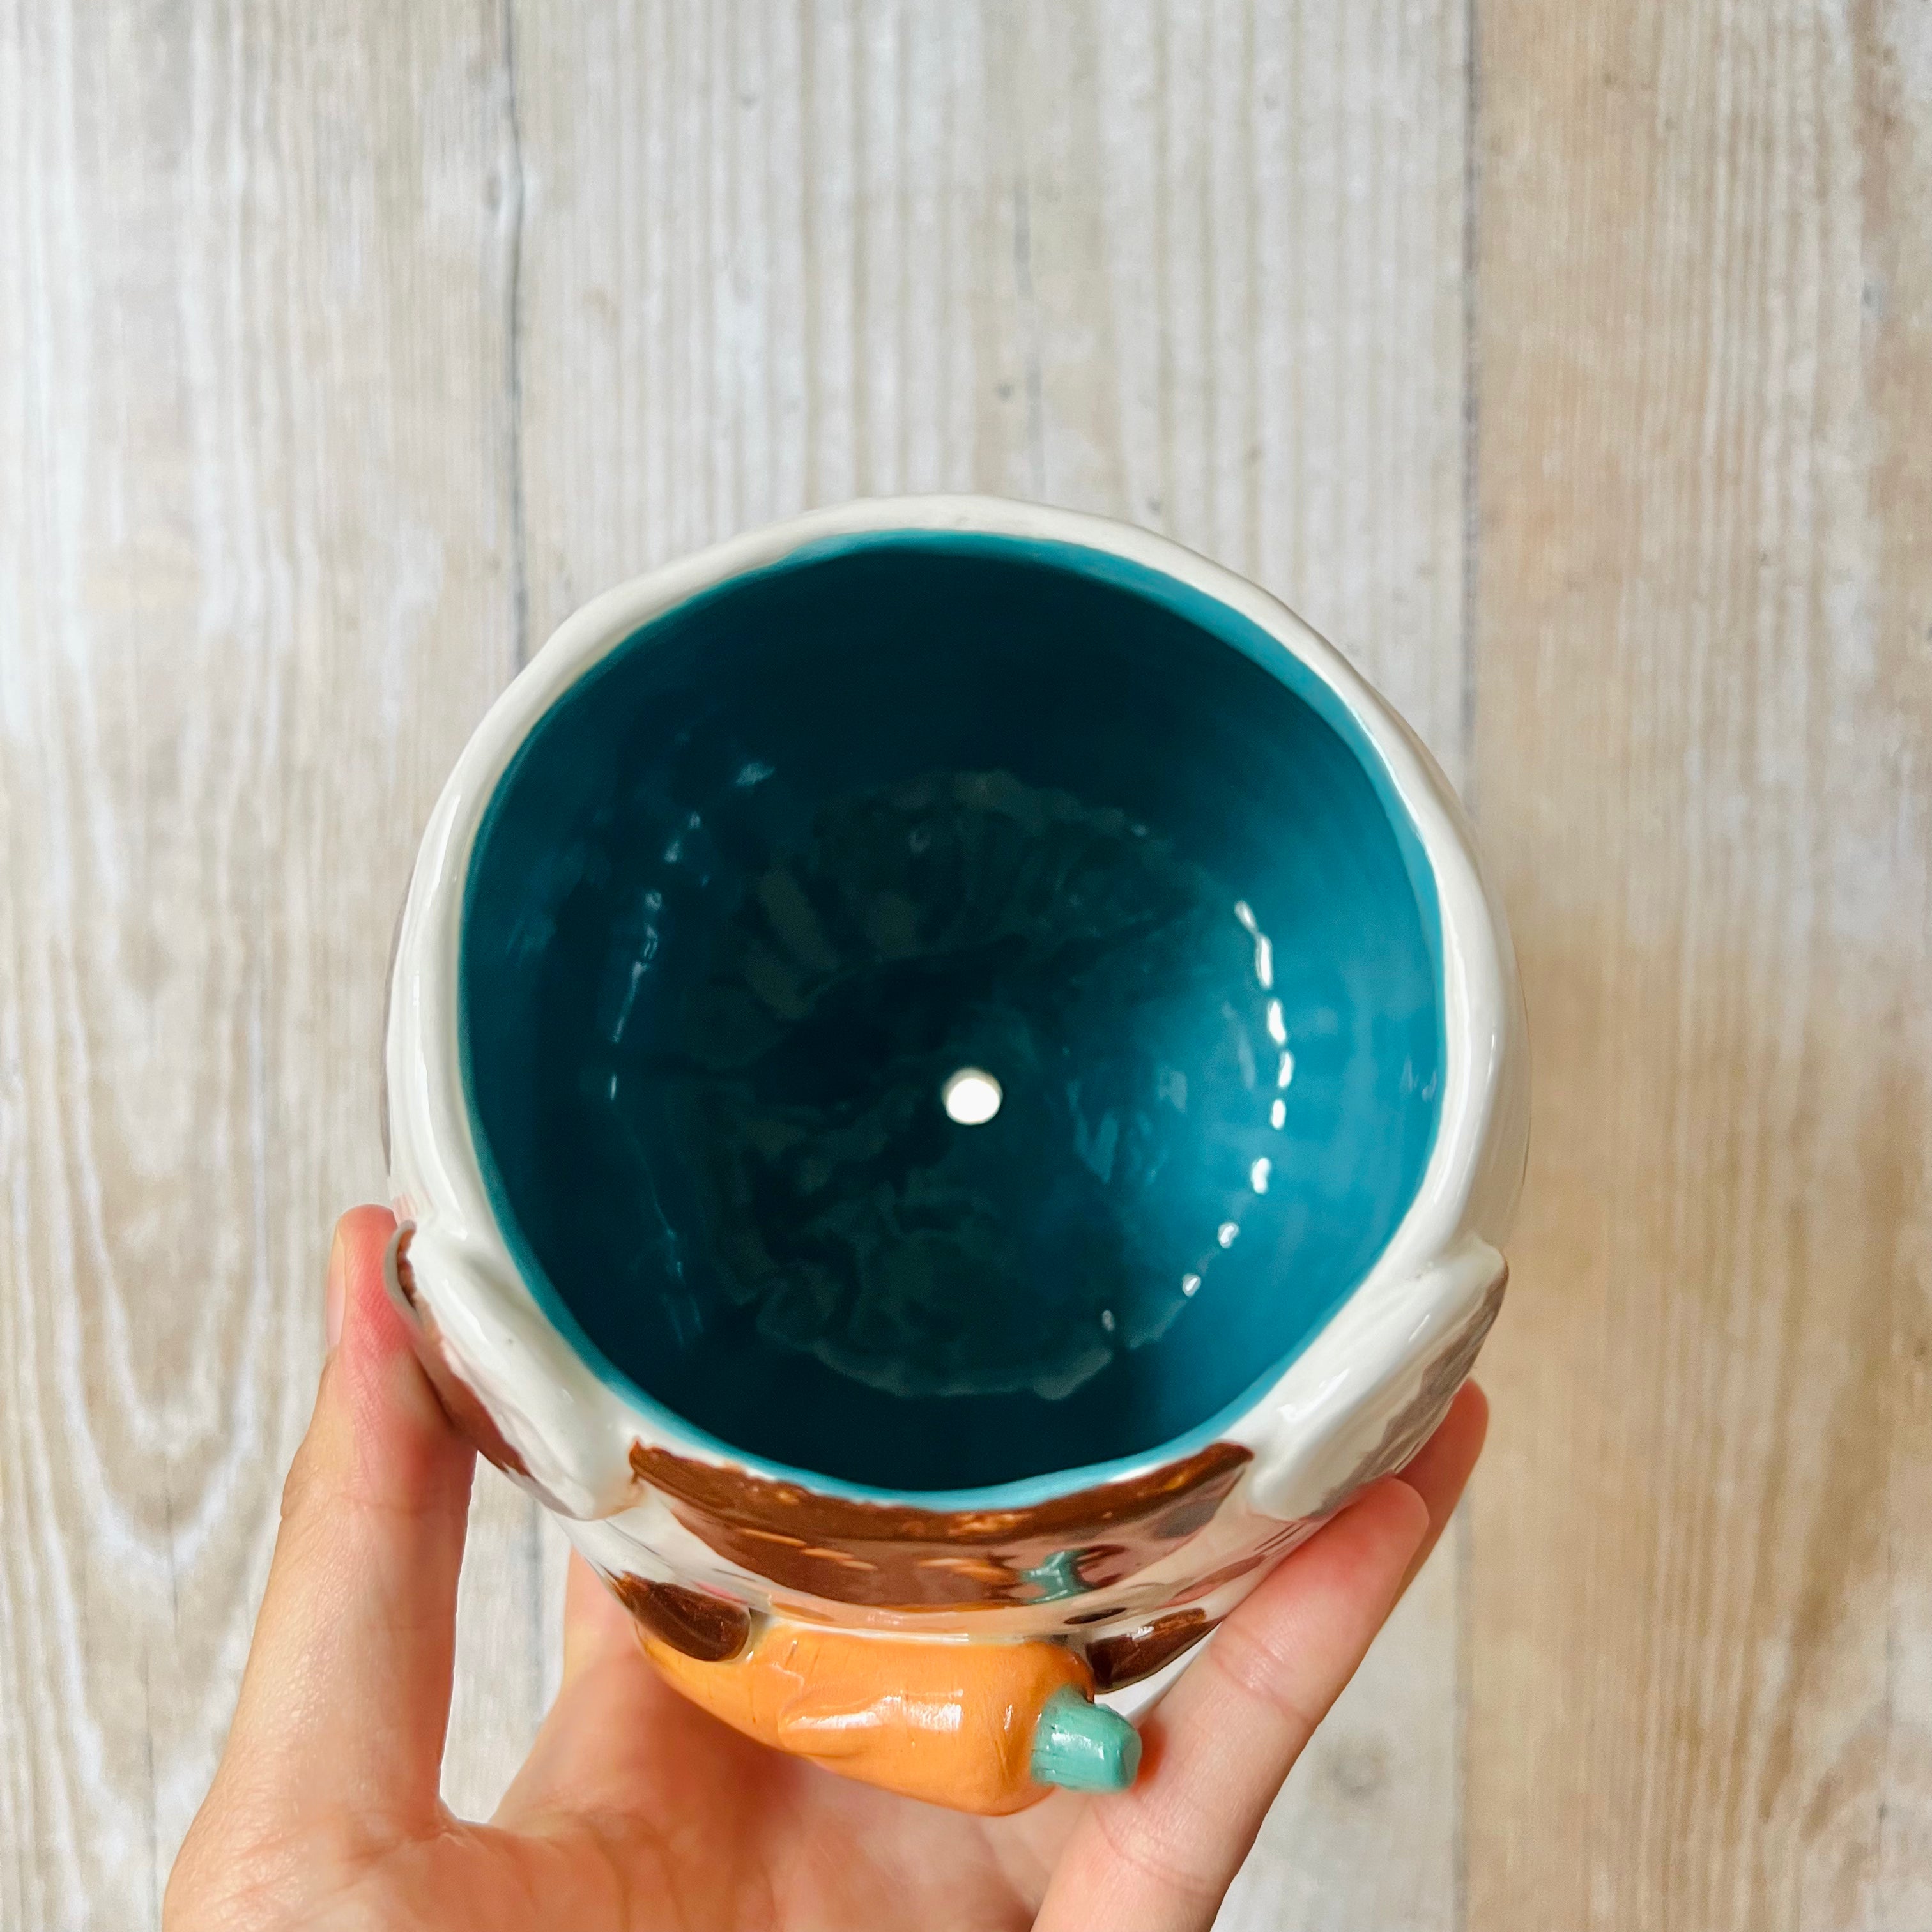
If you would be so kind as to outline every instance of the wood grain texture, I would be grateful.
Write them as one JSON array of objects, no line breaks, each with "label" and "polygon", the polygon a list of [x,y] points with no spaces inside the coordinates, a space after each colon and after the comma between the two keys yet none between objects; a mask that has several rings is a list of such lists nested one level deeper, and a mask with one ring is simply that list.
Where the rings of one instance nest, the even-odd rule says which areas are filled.
[{"label": "wood grain texture", "polygon": [[1923,1928],[1928,1913],[1927,1397],[1932,790],[1932,556],[1928,548],[1927,34],[1922,10],[1704,4],[1560,10],[1494,0],[1481,16],[1480,405],[1475,793],[1520,948],[1537,1051],[1538,1123],[1510,1312],[1486,1361],[1498,1422],[1474,1496],[1468,1796],[1468,1923],[1612,1928]]},{"label": "wood grain texture", "polygon": [[[0,1928],[152,1925],[163,1876],[218,1750],[319,1349],[319,1278],[330,1215],[382,1187],[372,1120],[382,961],[416,830],[464,736],[519,660],[586,596],[713,538],[855,493],[982,488],[1106,511],[1168,530],[1276,589],[1363,663],[1472,793],[1517,928],[1537,1041],[1538,1126],[1510,1306],[1484,1358],[1498,1420],[1474,1506],[1291,1782],[1223,1915],[1224,1928],[1926,1928],[1932,1905],[1932,14],[1909,4],[1307,0],[613,0],[128,9],[45,0],[1,25],[0,826]],[[488,1471],[473,1507],[446,1794],[487,1812],[548,1702],[556,1664],[561,1540]]]},{"label": "wood grain texture", "polygon": [[[1932,1926],[1932,453],[1923,429],[1932,416],[1932,11],[1890,4],[1856,15],[1855,69],[1863,281],[1862,339],[1870,509],[1877,527],[1868,594],[1877,637],[1878,720],[1893,722],[1900,865],[1897,906],[1881,940],[1893,989],[1873,1005],[1900,1012],[1900,1066],[1887,1079],[1888,1114],[1903,1138],[1871,1150],[1886,1221],[1876,1232],[1879,1265],[1891,1267],[1889,1361],[1883,1389],[1888,1469],[1884,1504],[1886,1664],[1876,1859],[1868,1923],[1880,1932]],[[1919,931],[1915,959],[1912,924],[1916,897]]]},{"label": "wood grain texture", "polygon": [[[1460,6],[1402,0],[1347,10],[1262,6],[661,3],[566,10],[526,4],[516,11],[517,92],[525,186],[519,385],[532,639],[609,584],[704,544],[812,504],[860,494],[981,489],[1099,510],[1162,529],[1276,589],[1358,656],[1457,772],[1463,761],[1464,16]],[[1292,1782],[1223,1918],[1242,1932],[1336,1924],[1447,1929],[1456,1910],[1456,1588],[1449,1558],[1434,1567]]]},{"label": "wood grain texture", "polygon": [[382,964],[416,836],[444,771],[513,661],[502,110],[494,9],[435,4],[317,15],[298,5],[130,10],[49,1],[0,20],[0,1924],[24,1931],[152,1925],[164,1876],[224,1736],[291,1451],[305,1424],[321,1353],[320,1280],[333,1214],[382,1189],[374,1124]]}]

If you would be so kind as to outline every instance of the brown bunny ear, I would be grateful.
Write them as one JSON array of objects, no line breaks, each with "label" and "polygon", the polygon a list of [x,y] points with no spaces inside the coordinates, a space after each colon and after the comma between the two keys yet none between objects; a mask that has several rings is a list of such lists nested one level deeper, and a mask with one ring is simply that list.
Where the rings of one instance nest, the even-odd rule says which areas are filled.
[{"label": "brown bunny ear", "polygon": [[1110,1691],[1150,1677],[1210,1634],[1220,1619],[1210,1621],[1204,1611],[1197,1606],[1163,1614],[1133,1628],[1093,1640],[1085,1646],[1085,1653],[1098,1691]]},{"label": "brown bunny ear", "polygon": [[652,1581],[628,1573],[604,1577],[610,1588],[638,1622],[641,1634],[695,1660],[721,1664],[740,1654],[750,1639],[752,1617],[746,1606],[709,1592],[669,1581]]}]

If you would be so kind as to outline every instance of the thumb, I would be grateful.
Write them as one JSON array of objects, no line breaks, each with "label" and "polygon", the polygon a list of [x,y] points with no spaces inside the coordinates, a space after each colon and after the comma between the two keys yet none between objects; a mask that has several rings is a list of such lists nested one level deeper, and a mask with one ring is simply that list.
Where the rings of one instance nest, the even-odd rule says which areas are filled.
[{"label": "thumb", "polygon": [[386,1210],[362,1207],[343,1216],[330,1258],[330,1328],[340,1327],[323,1370],[313,1418],[284,1486],[280,1528],[216,1793],[242,1799],[261,1824],[334,1805],[383,1838],[428,1826],[440,1816],[437,1786],[451,1694],[456,1598],[474,1456],[449,1424],[382,1286],[384,1250],[395,1224]]}]

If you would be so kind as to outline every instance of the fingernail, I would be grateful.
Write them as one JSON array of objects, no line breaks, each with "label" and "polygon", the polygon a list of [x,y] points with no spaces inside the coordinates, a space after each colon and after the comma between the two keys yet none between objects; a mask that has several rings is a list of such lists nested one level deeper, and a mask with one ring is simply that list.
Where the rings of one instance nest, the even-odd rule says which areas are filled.
[{"label": "fingernail", "polygon": [[344,1236],[339,1222],[333,1238],[328,1267],[326,1296],[326,1329],[328,1351],[332,1354],[339,1342],[343,1326],[347,1286],[348,1253]]}]

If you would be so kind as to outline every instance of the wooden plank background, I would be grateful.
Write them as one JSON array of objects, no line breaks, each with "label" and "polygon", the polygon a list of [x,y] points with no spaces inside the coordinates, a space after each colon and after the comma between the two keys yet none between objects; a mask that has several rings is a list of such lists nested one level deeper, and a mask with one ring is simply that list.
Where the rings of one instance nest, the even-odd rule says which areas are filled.
[{"label": "wooden plank background", "polygon": [[[408,8],[43,2],[0,20],[0,1928],[152,1926],[166,1868],[217,1754],[320,1348],[320,1274],[333,1211],[382,1191],[374,1099],[382,963],[416,833],[463,737],[521,658],[584,597],[712,537],[854,493],[975,488],[1102,510],[1168,530],[1276,590],[1352,654],[1414,721],[1472,800],[1516,925],[1537,1046],[1538,1133],[1510,1306],[1484,1363],[1497,1417],[1469,1509],[1280,1802],[1222,1920],[1229,1928],[1928,1928],[1932,1916],[1932,17],[1910,0],[1156,3],[1156,0],[422,1]],[[556,1650],[560,1540],[509,1486],[486,1476],[475,1504],[447,1789],[460,1809],[487,1810],[546,1702]]]}]

